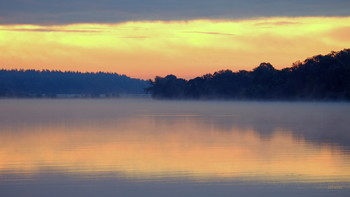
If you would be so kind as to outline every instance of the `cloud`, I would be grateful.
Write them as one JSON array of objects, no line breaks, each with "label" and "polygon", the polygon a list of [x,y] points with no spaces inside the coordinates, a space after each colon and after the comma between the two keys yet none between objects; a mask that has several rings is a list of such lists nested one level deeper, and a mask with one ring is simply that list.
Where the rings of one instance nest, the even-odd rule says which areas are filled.
[{"label": "cloud", "polygon": [[207,32],[195,31],[192,31],[188,32],[184,32],[187,33],[202,34],[212,35],[227,36],[235,36],[235,34],[229,33],[214,32]]},{"label": "cloud", "polygon": [[275,22],[261,22],[254,24],[257,26],[276,26],[291,25],[297,25],[302,23],[298,22],[284,21],[283,21],[279,21]]},{"label": "cloud", "polygon": [[235,19],[280,16],[349,16],[350,10],[350,1],[346,0],[335,0],[331,1],[321,0],[297,0],[291,1],[271,0],[267,1],[257,0],[218,0],[214,1],[210,0],[129,0],[58,0],[0,0],[0,24],[43,24],[47,25],[62,24],[89,23],[116,23],[129,21],[168,20],[218,19]]},{"label": "cloud", "polygon": [[60,32],[81,33],[97,33],[102,31],[92,30],[62,30],[56,29],[40,28],[34,29],[18,28],[13,28],[15,29],[7,28],[0,28],[0,31],[13,31],[36,32]]}]

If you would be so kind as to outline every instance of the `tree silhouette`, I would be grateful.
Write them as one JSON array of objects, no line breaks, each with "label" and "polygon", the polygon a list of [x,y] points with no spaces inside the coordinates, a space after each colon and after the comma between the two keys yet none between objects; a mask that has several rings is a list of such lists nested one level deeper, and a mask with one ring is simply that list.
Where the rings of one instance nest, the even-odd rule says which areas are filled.
[{"label": "tree silhouette", "polygon": [[115,73],[106,73],[102,72],[94,73],[85,73],[66,71],[68,72],[43,70],[42,71],[30,70],[0,70],[0,96],[5,97],[54,97],[60,94],[74,94],[86,97],[97,97],[102,95],[109,96],[116,96],[123,93],[144,93],[144,88],[147,87],[147,82],[142,80],[130,78],[124,75],[120,75]]},{"label": "tree silhouette", "polygon": [[350,100],[350,49],[345,49],[338,52],[332,52],[324,56],[320,55],[309,58],[302,62],[298,61],[293,64],[292,67],[277,70],[269,63],[262,63],[251,71],[243,71],[234,72],[230,70],[222,70],[212,74],[208,74],[188,80],[180,79],[173,75],[169,75],[164,78],[157,76],[154,81],[150,80],[151,87],[147,88],[154,98],[167,98],[172,99],[177,98],[200,99],[247,99],[270,100]]},{"label": "tree silhouette", "polygon": [[183,79],[179,79],[175,76],[173,75],[169,75],[164,78],[157,76],[154,81],[150,80],[150,82],[152,86],[150,88],[146,89],[146,91],[152,93],[153,97],[156,98],[170,98],[168,99],[183,98],[185,95],[185,90],[187,81]]}]

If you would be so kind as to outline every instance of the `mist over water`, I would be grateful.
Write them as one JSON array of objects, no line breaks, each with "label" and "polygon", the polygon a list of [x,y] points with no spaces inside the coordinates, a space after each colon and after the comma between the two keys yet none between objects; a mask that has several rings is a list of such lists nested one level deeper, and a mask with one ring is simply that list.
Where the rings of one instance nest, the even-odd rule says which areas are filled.
[{"label": "mist over water", "polygon": [[350,115],[350,103],[266,102],[196,101],[157,101],[150,99],[19,99],[8,100],[3,99],[0,103],[0,196],[69,196],[230,196],[234,195],[255,196],[269,196],[279,194],[286,196],[345,196],[350,190],[350,127],[347,120]]}]

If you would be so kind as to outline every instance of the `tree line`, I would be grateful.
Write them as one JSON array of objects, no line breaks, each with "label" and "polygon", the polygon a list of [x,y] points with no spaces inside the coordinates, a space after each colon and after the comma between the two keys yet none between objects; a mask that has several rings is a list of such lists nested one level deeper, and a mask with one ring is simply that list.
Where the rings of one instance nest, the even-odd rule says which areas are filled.
[{"label": "tree line", "polygon": [[143,80],[130,78],[125,75],[120,75],[116,73],[107,73],[103,72],[91,73],[86,73],[66,71],[67,72],[44,70],[40,71],[36,70],[8,70],[2,69],[0,72],[0,97],[56,97],[60,95],[74,95],[78,97],[99,97],[103,96],[108,97],[116,97],[122,94],[139,94],[144,93],[144,89],[148,86],[147,82]]},{"label": "tree line", "polygon": [[208,74],[188,80],[182,79],[172,75],[161,77],[157,76],[154,80],[149,80],[150,87],[146,88],[147,92],[151,93],[154,98],[165,99],[240,99],[263,100],[350,100],[350,49],[345,49],[338,52],[332,52],[326,55],[319,55],[309,58],[302,62],[296,62],[290,67],[279,70],[275,69],[270,63],[262,63],[251,71],[242,70],[235,72],[228,70],[222,70],[212,74]]}]

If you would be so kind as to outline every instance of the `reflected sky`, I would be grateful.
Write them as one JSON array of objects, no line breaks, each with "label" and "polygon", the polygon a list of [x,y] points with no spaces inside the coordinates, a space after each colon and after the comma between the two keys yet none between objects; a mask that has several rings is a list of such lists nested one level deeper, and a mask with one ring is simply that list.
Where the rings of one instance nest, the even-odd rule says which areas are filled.
[{"label": "reflected sky", "polygon": [[276,103],[244,102],[194,102],[184,101],[180,102],[141,100],[121,100],[117,99],[105,100],[27,100],[0,100],[0,121],[1,125],[0,138],[0,173],[2,177],[10,175],[30,178],[52,173],[90,178],[97,177],[123,179],[131,181],[180,180],[202,183],[210,183],[224,181],[252,181],[290,183],[306,183],[339,182],[348,187],[350,182],[350,155],[348,147],[349,127],[346,123],[346,117],[350,117],[350,106],[346,103]]}]

